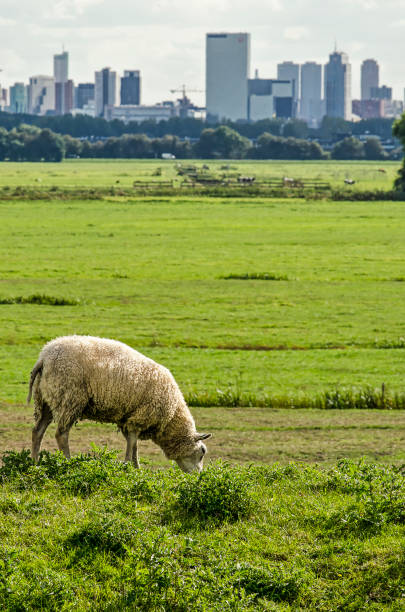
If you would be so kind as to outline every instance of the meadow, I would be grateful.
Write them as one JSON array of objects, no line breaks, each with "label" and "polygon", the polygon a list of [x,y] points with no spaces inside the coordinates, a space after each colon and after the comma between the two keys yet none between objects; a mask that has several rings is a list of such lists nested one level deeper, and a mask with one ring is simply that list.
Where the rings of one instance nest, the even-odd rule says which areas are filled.
[{"label": "meadow", "polygon": [[[7,193],[20,186],[41,190],[130,186],[134,180],[152,180],[174,178],[175,162],[149,161],[73,161],[56,164],[0,164],[0,608],[6,610],[137,610],[170,612],[242,610],[403,610],[405,575],[405,412],[404,373],[405,209],[402,202],[334,202],[326,200],[249,198],[105,196],[101,199],[7,200]],[[72,429],[71,448],[75,454],[69,462],[55,452],[54,425],[46,432],[40,464],[34,467],[28,452],[33,408],[25,405],[29,373],[43,344],[53,337],[73,333],[100,335],[120,339],[170,368],[188,400],[199,429],[213,433],[203,475],[184,475],[167,461],[157,446],[143,441],[140,448],[141,471],[122,463],[124,440],[112,425],[82,422]],[[390,189],[399,164],[381,163],[232,163],[226,164],[247,175],[319,178],[337,186],[350,176],[364,189]],[[225,162],[208,162],[209,167],[220,168]]]}]

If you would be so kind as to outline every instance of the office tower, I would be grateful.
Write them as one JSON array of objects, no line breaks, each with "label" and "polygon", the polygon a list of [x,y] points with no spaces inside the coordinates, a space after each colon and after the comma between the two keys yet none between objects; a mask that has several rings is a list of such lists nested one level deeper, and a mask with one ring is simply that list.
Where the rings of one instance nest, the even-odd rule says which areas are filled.
[{"label": "office tower", "polygon": [[27,113],[27,86],[23,83],[16,83],[10,87],[10,112],[15,113]]},{"label": "office tower", "polygon": [[329,55],[329,61],[325,67],[325,83],[326,115],[329,117],[340,117],[350,121],[351,117],[351,67],[346,53],[336,51]]},{"label": "office tower", "polygon": [[372,88],[379,88],[379,66],[377,62],[373,59],[364,60],[361,66],[361,100],[371,100],[373,97],[371,93]]},{"label": "office tower", "polygon": [[79,83],[76,89],[76,100],[75,107],[81,109],[85,107],[89,102],[89,101],[94,100],[95,96],[95,87],[94,83]]},{"label": "office tower", "polygon": [[96,116],[101,117],[104,115],[106,105],[116,105],[116,72],[112,71],[109,67],[107,67],[95,72],[95,108]]},{"label": "office tower", "polygon": [[301,66],[301,89],[300,112],[300,117],[306,121],[310,125],[314,127],[318,125],[322,118],[323,105],[322,104],[322,65],[312,62],[307,62]]},{"label": "office tower", "polygon": [[74,104],[74,90],[73,81],[69,80],[68,75],[68,69],[69,57],[68,52],[64,51],[60,54],[54,54],[54,68],[55,90],[55,108],[56,114],[61,115],[69,113],[72,109]]},{"label": "office tower", "polygon": [[28,94],[28,112],[31,114],[37,114],[44,115],[55,111],[55,81],[54,77],[39,75],[38,76],[34,76],[29,79]]},{"label": "office tower", "polygon": [[257,77],[248,81],[248,119],[252,121],[256,121],[275,117],[284,118],[291,118],[293,110],[293,85],[290,80],[262,79]]},{"label": "office tower", "polygon": [[371,90],[371,99],[384,100],[392,100],[392,88],[388,87],[384,85],[380,87],[372,87]]},{"label": "office tower", "polygon": [[53,56],[54,60],[54,77],[56,83],[60,82],[63,83],[68,81],[68,67],[69,59],[68,52],[65,51],[60,54],[56,54]]},{"label": "office tower", "polygon": [[206,37],[206,99],[207,119],[213,121],[220,121],[225,118],[234,121],[247,119],[248,87],[248,80],[250,73],[250,33],[209,33]]},{"label": "office tower", "polygon": [[140,70],[125,70],[123,79],[121,77],[120,101],[121,105],[140,105],[140,92],[141,88],[140,77]]},{"label": "office tower", "polygon": [[293,117],[297,116],[298,110],[298,105],[300,93],[300,65],[293,62],[287,61],[277,65],[277,80],[288,80],[292,82],[293,92]]}]

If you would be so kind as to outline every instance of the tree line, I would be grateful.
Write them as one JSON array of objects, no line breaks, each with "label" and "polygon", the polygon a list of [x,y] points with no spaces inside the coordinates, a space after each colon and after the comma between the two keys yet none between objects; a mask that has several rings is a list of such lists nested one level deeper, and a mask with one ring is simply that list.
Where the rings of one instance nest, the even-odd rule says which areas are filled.
[{"label": "tree line", "polygon": [[133,121],[126,124],[119,120],[107,121],[102,118],[96,118],[84,115],[41,116],[24,114],[15,114],[0,112],[0,127],[10,130],[22,124],[33,125],[43,129],[47,128],[56,133],[71,136],[77,138],[100,138],[117,137],[127,134],[145,134],[150,138],[161,138],[166,135],[173,135],[182,138],[199,139],[203,131],[208,128],[216,128],[220,125],[226,125],[243,136],[252,140],[258,139],[264,132],[276,136],[306,139],[335,140],[347,136],[357,136],[367,134],[372,134],[384,139],[392,138],[393,119],[387,119],[379,118],[350,122],[340,118],[324,117],[319,128],[310,128],[305,121],[297,119],[270,118],[253,122],[240,122],[222,121],[217,124],[209,124],[201,119],[175,117],[161,121],[147,120],[140,122]]},{"label": "tree line", "polygon": [[[183,140],[177,135],[165,135],[161,137],[151,138],[145,134],[124,134],[120,136],[113,136],[100,140],[91,140],[75,138],[68,134],[62,135],[54,132],[47,128],[23,124],[8,130],[0,127],[0,160],[21,161],[62,161],[65,157],[74,158],[156,158],[168,153],[179,159],[199,158],[204,159],[270,159],[293,160],[352,159],[383,160],[389,158],[378,139],[371,137],[363,142],[352,136],[340,139],[330,152],[326,152],[319,143],[301,138],[278,136],[267,132],[263,133],[253,142],[227,125],[203,129],[197,141]],[[400,128],[396,128],[400,139]]]}]

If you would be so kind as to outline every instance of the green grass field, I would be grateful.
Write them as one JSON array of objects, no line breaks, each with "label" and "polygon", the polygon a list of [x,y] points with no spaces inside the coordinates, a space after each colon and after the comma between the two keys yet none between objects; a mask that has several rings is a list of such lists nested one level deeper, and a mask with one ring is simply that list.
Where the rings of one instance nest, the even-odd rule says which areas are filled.
[{"label": "green grass field", "polygon": [[[301,200],[185,197],[125,198],[107,196],[100,200],[0,201],[0,609],[14,612],[135,610],[160,612],[272,610],[368,611],[404,609],[405,559],[405,410],[371,410],[367,398],[404,397],[405,209],[401,202],[338,202]],[[65,459],[55,453],[54,424],[45,435],[41,465],[33,466],[29,454],[32,407],[25,407],[29,373],[44,342],[72,332],[118,338],[170,368],[190,403],[199,430],[213,432],[203,475],[184,475],[170,465],[158,447],[147,441],[140,445],[141,471],[117,461],[112,450]],[[157,167],[174,176],[173,163],[127,161],[44,164],[0,164],[0,191],[20,185],[108,187],[152,176]],[[390,188],[399,164],[367,164],[230,163],[250,175],[318,177],[338,185],[350,174],[365,188]],[[72,452],[87,453],[92,443],[122,452],[125,442],[114,426],[86,421],[71,429]],[[338,398],[341,410],[308,408],[324,397]],[[356,398],[365,409],[354,411],[345,399]]]},{"label": "green grass field", "polygon": [[[207,164],[211,173],[239,173],[249,176],[255,176],[259,179],[288,177],[310,179],[320,179],[328,182],[335,187],[345,187],[344,179],[356,180],[355,189],[391,189],[397,172],[400,166],[400,162],[362,162],[310,161],[306,162],[286,161],[263,161],[209,160],[208,162],[188,160],[67,160],[62,163],[3,163],[0,174],[0,187],[13,188],[20,186],[25,187],[48,188],[53,186],[61,188],[83,187],[90,188],[117,186],[130,189],[134,180],[157,181],[166,181],[176,178],[178,164],[187,165],[195,165],[200,169]],[[161,176],[156,176],[156,168],[161,168]],[[385,174],[379,171],[385,169]]]}]

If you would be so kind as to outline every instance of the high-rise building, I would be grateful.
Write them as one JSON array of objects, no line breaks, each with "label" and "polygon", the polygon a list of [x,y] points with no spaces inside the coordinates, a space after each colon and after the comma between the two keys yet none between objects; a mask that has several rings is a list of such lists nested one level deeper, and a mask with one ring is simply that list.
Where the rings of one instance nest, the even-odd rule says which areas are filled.
[{"label": "high-rise building", "polygon": [[257,77],[248,81],[248,120],[255,121],[276,117],[283,118],[291,118],[293,110],[293,86],[290,80],[262,79]]},{"label": "high-rise building", "polygon": [[376,60],[372,59],[364,60],[361,66],[361,100],[369,100],[373,98],[371,94],[372,88],[379,88],[379,66]]},{"label": "high-rise building", "polygon": [[340,117],[350,121],[351,118],[352,105],[351,96],[351,66],[346,53],[336,51],[329,55],[329,61],[325,67],[325,85],[326,115],[329,117]]},{"label": "high-rise building", "polygon": [[55,54],[53,58],[54,60],[54,77],[56,83],[60,82],[63,83],[68,81],[68,74],[69,70],[68,69],[69,59],[68,52],[64,51],[60,54]]},{"label": "high-rise building", "polygon": [[322,65],[314,62],[307,62],[301,66],[301,89],[300,112],[300,117],[306,121],[310,125],[314,127],[318,125],[322,118],[323,111],[322,96]]},{"label": "high-rise building", "polygon": [[68,71],[69,57],[68,52],[64,51],[60,54],[54,54],[54,68],[55,90],[55,110],[56,114],[61,115],[71,112],[74,105],[74,88],[73,81],[69,80],[68,75],[69,69]]},{"label": "high-rise building", "polygon": [[75,108],[81,109],[88,105],[89,101],[94,100],[95,96],[95,87],[94,83],[79,83],[76,88],[75,97]]},{"label": "high-rise building", "polygon": [[300,65],[290,61],[286,61],[282,63],[277,65],[277,79],[286,81],[287,80],[291,81],[293,90],[293,117],[297,116],[298,110],[298,106],[300,94]]},{"label": "high-rise building", "polygon": [[38,76],[34,76],[29,79],[28,94],[28,112],[31,114],[35,114],[44,115],[50,113],[54,113],[55,109],[55,77],[39,75]]},{"label": "high-rise building", "polygon": [[208,33],[206,37],[206,101],[207,119],[213,121],[219,121],[225,118],[235,121],[247,119],[248,89],[248,79],[250,75],[250,33]]},{"label": "high-rise building", "polygon": [[380,87],[372,87],[371,90],[371,99],[384,100],[392,100],[392,88],[385,86],[387,85],[383,85]]},{"label": "high-rise building", "polygon": [[27,113],[27,86],[23,83],[16,83],[10,87],[10,112],[15,113]]},{"label": "high-rise building", "polygon": [[124,70],[124,77],[121,78],[120,99],[121,105],[140,105],[140,99],[141,89],[140,70]]},{"label": "high-rise building", "polygon": [[107,67],[95,72],[95,102],[96,116],[100,117],[104,115],[106,105],[107,106],[116,104],[116,86],[117,78],[116,72],[112,71],[109,67]]}]

